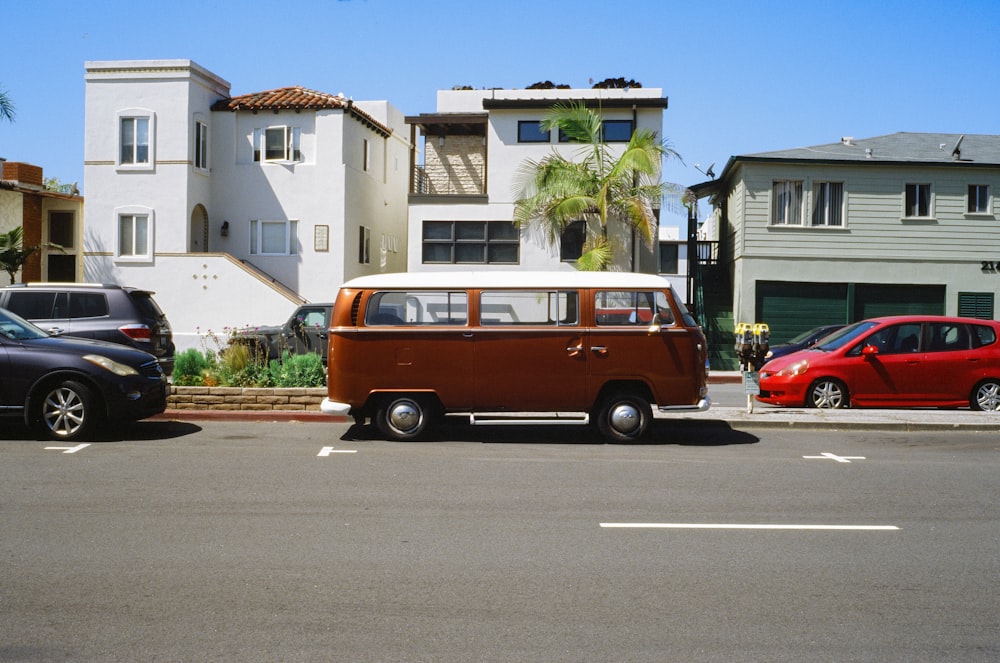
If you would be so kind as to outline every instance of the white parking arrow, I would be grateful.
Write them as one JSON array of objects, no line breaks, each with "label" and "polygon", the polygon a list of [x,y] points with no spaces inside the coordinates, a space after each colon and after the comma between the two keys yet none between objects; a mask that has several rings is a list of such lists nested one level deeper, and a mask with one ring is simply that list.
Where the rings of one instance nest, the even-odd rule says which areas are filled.
[{"label": "white parking arrow", "polygon": [[64,453],[69,454],[75,453],[80,450],[89,446],[89,443],[82,443],[72,447],[58,447],[54,446],[50,447],[45,447],[45,450],[60,450]]},{"label": "white parking arrow", "polygon": [[323,447],[317,455],[321,457],[328,456],[333,453],[356,453],[356,450],[340,450],[333,447]]}]

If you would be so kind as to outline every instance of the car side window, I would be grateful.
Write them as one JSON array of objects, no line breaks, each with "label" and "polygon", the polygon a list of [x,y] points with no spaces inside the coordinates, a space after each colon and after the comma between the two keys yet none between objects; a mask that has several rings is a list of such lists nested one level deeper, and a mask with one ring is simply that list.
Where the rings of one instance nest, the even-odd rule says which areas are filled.
[{"label": "car side window", "polygon": [[25,291],[23,292],[11,292],[7,304],[8,309],[23,318],[29,320],[51,319],[57,317],[64,317],[65,313],[61,316],[54,316],[56,293],[50,292],[37,292]]},{"label": "car side window", "polygon": [[929,325],[930,330],[928,352],[936,352],[966,350],[970,348],[970,335],[966,325],[958,323],[933,323]]},{"label": "car side window", "polygon": [[867,338],[862,345],[871,345],[877,348],[880,355],[904,354],[918,352],[920,348],[920,339],[921,323],[906,323],[905,324],[893,325],[879,330]]},{"label": "car side window", "polygon": [[993,328],[985,325],[972,325],[972,333],[974,341],[974,347],[980,347],[994,343],[997,339],[996,333],[994,332]]},{"label": "car side window", "polygon": [[107,300],[104,294],[100,293],[71,293],[69,304],[69,318],[90,318],[107,316],[109,311]]}]

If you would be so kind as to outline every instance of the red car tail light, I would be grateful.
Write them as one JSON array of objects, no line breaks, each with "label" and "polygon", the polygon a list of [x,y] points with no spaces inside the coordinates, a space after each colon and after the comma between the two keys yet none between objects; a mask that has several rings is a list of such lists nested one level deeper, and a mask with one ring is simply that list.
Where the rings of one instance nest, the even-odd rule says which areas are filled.
[{"label": "red car tail light", "polygon": [[149,326],[142,324],[129,324],[119,327],[119,331],[120,331],[134,341],[147,342],[151,341],[152,332]]}]

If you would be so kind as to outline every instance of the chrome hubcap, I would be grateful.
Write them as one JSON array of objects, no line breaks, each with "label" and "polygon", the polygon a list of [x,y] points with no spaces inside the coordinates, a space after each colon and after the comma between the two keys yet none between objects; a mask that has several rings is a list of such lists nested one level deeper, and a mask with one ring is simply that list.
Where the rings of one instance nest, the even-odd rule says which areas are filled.
[{"label": "chrome hubcap", "polygon": [[414,429],[419,425],[421,418],[421,413],[419,407],[411,401],[400,401],[392,405],[388,417],[389,423],[397,430],[405,433]]},{"label": "chrome hubcap", "polygon": [[630,404],[623,403],[618,405],[611,410],[609,417],[609,423],[613,429],[623,434],[629,434],[637,430],[641,424],[641,413],[637,408]]}]

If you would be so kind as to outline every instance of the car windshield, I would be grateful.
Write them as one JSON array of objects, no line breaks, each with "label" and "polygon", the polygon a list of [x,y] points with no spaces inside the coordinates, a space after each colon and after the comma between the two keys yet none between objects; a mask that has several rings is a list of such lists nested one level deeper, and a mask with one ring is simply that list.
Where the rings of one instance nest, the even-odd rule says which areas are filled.
[{"label": "car windshield", "polygon": [[4,309],[0,309],[0,336],[13,340],[19,340],[45,338],[49,335],[39,328],[18,316]]},{"label": "car windshield", "polygon": [[830,352],[838,349],[853,342],[868,331],[878,324],[871,321],[863,321],[848,326],[840,330],[825,338],[823,342],[813,346],[809,349],[816,351]]},{"label": "car windshield", "polygon": [[813,336],[827,327],[823,326],[814,328],[800,334],[792,338],[785,342],[787,344],[792,344],[803,343]]}]

